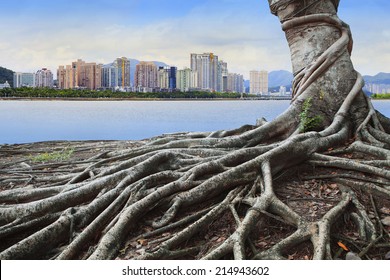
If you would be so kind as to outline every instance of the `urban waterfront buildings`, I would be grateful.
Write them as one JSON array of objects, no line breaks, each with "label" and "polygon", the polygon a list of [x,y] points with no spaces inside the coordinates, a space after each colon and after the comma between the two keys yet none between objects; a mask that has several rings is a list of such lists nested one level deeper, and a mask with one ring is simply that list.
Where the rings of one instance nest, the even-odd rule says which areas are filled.
[{"label": "urban waterfront buildings", "polygon": [[219,82],[218,73],[219,73],[218,68],[218,56],[211,53],[196,54],[192,53],[190,59],[191,67],[192,71],[197,72],[198,81],[198,85],[201,90],[213,91],[217,91],[219,87],[218,86],[218,80]]},{"label": "urban waterfront buildings", "polygon": [[[53,87],[53,85],[61,89],[87,89],[94,90],[103,89],[144,92],[155,91],[189,91],[234,92],[241,93],[245,92],[242,75],[228,72],[228,63],[218,58],[213,52],[199,53],[190,53],[190,68],[179,69],[174,66],[162,66],[158,67],[159,63],[147,61],[143,61],[139,62],[125,57],[119,57],[112,62],[104,65],[93,62],[89,62],[79,59],[67,65],[60,65],[57,70],[57,80],[53,81],[53,73],[46,68],[42,68],[35,73],[24,73],[18,72],[14,74],[15,87],[29,86],[30,87]],[[258,79],[256,93],[268,92],[268,84],[265,82],[260,82],[262,76],[258,75]],[[264,71],[259,71],[267,74],[264,80],[268,80],[268,73]],[[266,90],[259,89],[261,83]],[[251,91],[253,87],[251,83]]]},{"label": "urban waterfront buildings", "polygon": [[162,90],[166,90],[173,91],[177,86],[177,67],[165,66],[164,68],[163,66],[158,68],[158,87]]},{"label": "urban waterfront buildings", "polygon": [[193,70],[189,68],[185,68],[177,71],[177,75],[176,84],[177,82],[176,88],[182,92],[187,92],[193,90],[197,90],[199,89],[198,84],[198,75],[197,71],[193,71]]},{"label": "urban waterfront buildings", "polygon": [[102,88],[109,89],[120,89],[124,90],[130,88],[131,86],[130,62],[129,58],[122,57],[118,58],[112,63],[102,66],[102,73],[101,75],[102,79],[101,84]]},{"label": "urban waterfront buildings", "polygon": [[101,88],[102,78],[101,74],[102,66],[101,64],[97,64],[93,62],[87,63],[79,58],[78,60],[69,65],[63,66],[59,66],[57,71],[58,87],[62,89],[67,89],[84,88],[94,90]]},{"label": "urban waterfront buildings", "polygon": [[218,62],[218,67],[217,86],[217,91],[222,92],[228,91],[227,90],[227,86],[228,72],[227,63],[221,60],[219,61]]},{"label": "urban waterfront buildings", "polygon": [[380,94],[389,93],[390,91],[390,85],[388,84],[370,83],[365,83],[364,88],[362,88],[372,93],[376,94]]},{"label": "urban waterfront buildings", "polygon": [[42,68],[42,69],[37,71],[35,75],[35,87],[42,88],[46,87],[48,88],[52,88],[53,86],[53,73],[49,70],[46,68]]},{"label": "urban waterfront buildings", "polygon": [[134,81],[136,90],[140,92],[149,92],[158,87],[158,73],[157,66],[152,62],[141,61],[138,65],[136,65],[135,77]]},{"label": "urban waterfront buildings", "polygon": [[117,68],[117,74],[118,86],[122,88],[130,87],[131,86],[130,67],[130,63],[129,59],[125,57],[120,57],[122,58],[117,58],[114,63]]},{"label": "urban waterfront buildings", "polygon": [[244,93],[244,82],[243,75],[242,75],[235,73],[228,73],[227,78],[227,87],[225,91],[229,92],[238,93]]},{"label": "urban waterfront buildings", "polygon": [[117,75],[118,77],[118,71],[117,67],[114,63],[110,63],[102,66],[102,87],[106,89],[114,89],[118,87],[118,80]]},{"label": "urban waterfront buildings", "polygon": [[260,95],[260,94],[264,95],[269,93],[268,86],[268,72],[266,71],[259,71],[253,70],[251,71],[250,72],[250,94]]},{"label": "urban waterfront buildings", "polygon": [[13,84],[14,88],[27,87],[35,87],[35,74],[33,73],[29,73],[15,72],[13,78]]}]

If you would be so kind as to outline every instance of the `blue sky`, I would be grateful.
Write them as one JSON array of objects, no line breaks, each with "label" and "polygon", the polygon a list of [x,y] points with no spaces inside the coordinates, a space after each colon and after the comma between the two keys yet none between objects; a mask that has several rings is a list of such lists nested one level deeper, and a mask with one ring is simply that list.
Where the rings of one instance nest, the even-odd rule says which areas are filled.
[{"label": "blue sky", "polygon": [[[158,60],[181,68],[189,65],[190,53],[213,52],[228,63],[229,71],[243,74],[247,78],[250,70],[256,69],[261,70],[291,69],[289,51],[277,17],[270,14],[267,0],[100,0],[20,0],[16,1],[0,0],[1,13],[0,24],[0,65],[15,71],[35,71],[43,67],[49,67],[54,73],[59,65],[68,64],[78,58],[91,62],[106,63],[113,61],[116,57],[124,56],[141,60]],[[356,69],[364,74],[375,74],[379,72],[390,72],[390,0],[341,0],[338,16],[351,26],[354,39],[353,61]]]}]

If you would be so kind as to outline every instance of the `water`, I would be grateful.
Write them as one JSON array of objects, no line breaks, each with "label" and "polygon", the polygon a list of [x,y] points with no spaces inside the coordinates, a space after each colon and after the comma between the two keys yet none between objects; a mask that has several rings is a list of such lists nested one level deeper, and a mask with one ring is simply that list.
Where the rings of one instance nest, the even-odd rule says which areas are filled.
[{"label": "water", "polygon": [[[8,144],[55,140],[139,140],[167,133],[187,131],[211,131],[223,129],[233,129],[245,124],[255,124],[257,118],[264,117],[268,120],[272,120],[289,106],[289,101],[229,101],[224,101],[0,101],[0,144]],[[374,101],[374,106],[387,116],[390,116],[390,100]]]}]

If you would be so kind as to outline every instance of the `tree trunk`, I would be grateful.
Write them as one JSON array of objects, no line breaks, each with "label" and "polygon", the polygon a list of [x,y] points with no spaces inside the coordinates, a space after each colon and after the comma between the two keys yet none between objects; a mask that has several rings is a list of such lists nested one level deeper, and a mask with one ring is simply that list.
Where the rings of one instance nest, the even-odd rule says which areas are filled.
[{"label": "tree trunk", "polygon": [[[352,50],[352,36],[348,25],[341,21],[337,16],[338,1],[327,0],[323,1],[312,0],[298,1],[269,0],[272,13],[278,16],[290,47],[293,72],[295,77],[293,93],[295,99],[300,103],[310,97],[312,105],[310,116],[319,116],[322,121],[319,125],[323,128],[332,123],[334,116],[353,87],[357,79],[357,74],[354,69],[350,57]],[[359,119],[353,119],[355,125],[363,120],[367,114],[368,110],[362,91],[355,101],[355,111],[358,111]]]},{"label": "tree trunk", "polygon": [[[269,0],[271,11],[279,17],[290,48],[294,75],[293,100],[288,110],[270,122],[262,122],[257,126],[244,126],[235,130],[206,133],[181,133],[162,136],[135,143],[79,143],[31,144],[0,147],[0,155],[6,160],[0,173],[0,240],[0,259],[52,258],[61,259],[220,259],[224,258],[245,259],[324,259],[345,258],[347,247],[361,258],[384,258],[389,248],[389,229],[380,222],[390,215],[390,155],[389,120],[375,111],[370,101],[362,92],[363,80],[353,67],[350,57],[352,42],[349,27],[337,17],[338,0]],[[37,164],[30,154],[64,149],[70,145],[74,148],[76,158],[58,163]],[[85,157],[85,151],[90,151],[90,157]]]}]

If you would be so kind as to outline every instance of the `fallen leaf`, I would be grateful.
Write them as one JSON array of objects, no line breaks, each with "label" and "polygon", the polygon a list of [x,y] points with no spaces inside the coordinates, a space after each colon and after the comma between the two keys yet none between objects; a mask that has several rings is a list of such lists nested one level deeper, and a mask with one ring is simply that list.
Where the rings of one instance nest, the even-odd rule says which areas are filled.
[{"label": "fallen leaf", "polygon": [[140,239],[136,241],[142,246],[144,246],[148,245],[148,241],[145,239]]},{"label": "fallen leaf", "polygon": [[339,244],[337,245],[343,249],[343,250],[348,251],[350,250],[345,246],[347,245],[345,245],[340,241],[336,244]]}]

